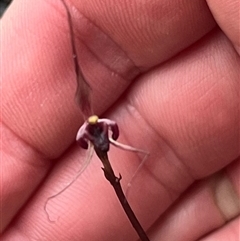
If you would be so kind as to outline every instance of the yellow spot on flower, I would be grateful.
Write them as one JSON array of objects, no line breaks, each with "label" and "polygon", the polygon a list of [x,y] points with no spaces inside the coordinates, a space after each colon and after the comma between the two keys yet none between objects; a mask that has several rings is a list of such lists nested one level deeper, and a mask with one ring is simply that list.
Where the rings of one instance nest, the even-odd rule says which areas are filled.
[{"label": "yellow spot on flower", "polygon": [[93,115],[88,118],[88,123],[92,125],[93,125],[97,123],[99,118],[98,117],[97,115]]}]

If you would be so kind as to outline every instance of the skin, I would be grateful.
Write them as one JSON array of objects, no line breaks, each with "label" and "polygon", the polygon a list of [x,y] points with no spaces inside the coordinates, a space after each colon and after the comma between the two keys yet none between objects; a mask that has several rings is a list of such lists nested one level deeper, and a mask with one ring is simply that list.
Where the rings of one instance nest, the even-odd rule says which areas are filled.
[{"label": "skin", "polygon": [[[239,236],[239,198],[240,194],[239,179],[240,168],[239,147],[239,56],[240,52],[239,23],[239,1],[210,0],[206,2],[185,0],[167,1],[121,1],[73,0],[68,2],[73,16],[78,50],[83,71],[93,90],[93,107],[97,115],[117,121],[120,131],[120,142],[149,151],[150,155],[144,166],[135,179],[129,192],[129,202],[152,241],[237,240]],[[1,116],[1,217],[2,240],[103,240],[128,241],[138,239],[119,204],[110,185],[104,180],[100,162],[95,155],[86,170],[71,187],[48,203],[47,209],[51,220],[56,222],[50,222],[43,208],[47,198],[62,190],[73,178],[87,154],[75,143],[75,136],[83,121],[81,112],[73,101],[76,84],[71,53],[66,13],[60,1],[38,1],[15,0],[1,20],[2,71]],[[122,182],[124,189],[141,161],[142,155],[111,148],[109,156],[115,172],[121,172],[123,178]]]}]

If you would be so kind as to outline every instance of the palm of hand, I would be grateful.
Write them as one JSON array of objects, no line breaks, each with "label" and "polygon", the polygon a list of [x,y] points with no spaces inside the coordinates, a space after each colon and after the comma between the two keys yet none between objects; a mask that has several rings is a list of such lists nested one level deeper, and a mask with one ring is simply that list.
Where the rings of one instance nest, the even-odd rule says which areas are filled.
[{"label": "palm of hand", "polygon": [[[137,5],[133,12],[118,11],[124,9],[120,2],[113,11],[108,9],[111,5],[100,6],[95,13],[95,7],[80,1],[76,3],[75,19],[79,24],[76,29],[78,38],[83,38],[85,46],[79,41],[80,60],[87,77],[94,88],[93,104],[95,110],[117,121],[121,131],[121,142],[147,149],[151,154],[144,168],[134,182],[129,196],[129,200],[141,222],[148,231],[152,240],[196,240],[217,228],[220,229],[205,239],[225,240],[226,235],[230,235],[239,222],[237,179],[239,172],[238,146],[239,130],[239,82],[238,73],[239,57],[232,45],[234,32],[225,31],[225,26],[216,12],[216,19],[223,30],[218,29],[207,7],[203,4],[188,3],[192,6],[181,11],[181,5],[165,6],[161,3],[154,5]],[[2,40],[4,81],[2,87],[2,133],[3,137],[2,154],[3,159],[2,166],[2,229],[6,228],[2,240],[23,240],[28,238],[50,240],[114,240],[134,240],[135,234],[123,213],[112,191],[102,176],[99,162],[95,156],[90,165],[73,186],[51,202],[49,209],[50,214],[59,220],[53,224],[49,223],[43,210],[44,203],[47,198],[61,189],[69,182],[76,172],[78,161],[83,159],[85,155],[74,142],[76,132],[80,124],[80,113],[73,101],[75,84],[70,54],[67,23],[60,4],[55,3],[53,9],[47,2],[30,3],[17,19],[23,20],[26,16],[33,21],[9,21],[20,6],[27,6],[19,0],[14,3],[2,20],[3,32],[5,36]],[[139,156],[114,149],[110,150],[110,158],[116,171],[121,172],[124,180],[128,181],[139,164]],[[7,44],[7,38],[15,36],[19,40],[12,45]],[[20,23],[24,26],[25,35],[18,28]],[[96,26],[88,21],[98,19]],[[124,22],[123,14],[129,21]],[[235,218],[231,223],[224,224]],[[40,19],[45,21],[40,25]]]}]

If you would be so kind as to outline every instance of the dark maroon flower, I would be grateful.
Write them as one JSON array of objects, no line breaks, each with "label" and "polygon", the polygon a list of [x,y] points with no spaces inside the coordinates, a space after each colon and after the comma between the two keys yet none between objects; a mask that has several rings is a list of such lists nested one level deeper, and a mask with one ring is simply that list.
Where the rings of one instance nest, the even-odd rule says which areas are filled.
[{"label": "dark maroon flower", "polygon": [[104,152],[108,152],[110,143],[108,133],[110,129],[112,133],[112,139],[116,141],[119,136],[119,131],[117,123],[109,119],[99,119],[98,116],[94,115],[88,118],[78,131],[76,139],[79,144],[82,148],[87,149],[88,147],[88,141],[89,141],[93,144],[94,148],[100,150]]}]

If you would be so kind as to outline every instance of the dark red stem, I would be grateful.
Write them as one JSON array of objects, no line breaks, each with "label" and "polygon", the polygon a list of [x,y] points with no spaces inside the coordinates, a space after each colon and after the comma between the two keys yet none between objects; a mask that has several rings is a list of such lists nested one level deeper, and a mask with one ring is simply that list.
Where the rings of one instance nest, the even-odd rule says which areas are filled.
[{"label": "dark red stem", "polygon": [[142,241],[150,241],[141,225],[136,217],[127,200],[123,192],[120,182],[121,178],[121,174],[119,177],[116,177],[109,161],[108,157],[107,152],[103,152],[100,150],[95,148],[95,151],[98,156],[102,162],[104,166],[103,170],[106,178],[111,184],[112,185],[119,200],[122,206],[132,225],[138,234],[141,240]]}]

